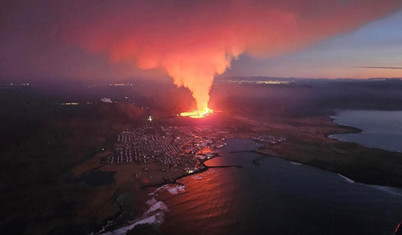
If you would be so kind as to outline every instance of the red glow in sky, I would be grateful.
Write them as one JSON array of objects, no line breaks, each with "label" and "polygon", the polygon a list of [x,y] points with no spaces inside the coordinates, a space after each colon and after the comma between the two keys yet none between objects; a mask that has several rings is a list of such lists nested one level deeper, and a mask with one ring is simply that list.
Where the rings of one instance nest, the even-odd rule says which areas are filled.
[{"label": "red glow in sky", "polygon": [[204,110],[208,107],[209,93],[215,75],[223,73],[230,65],[232,60],[244,53],[259,57],[275,56],[305,47],[317,41],[355,28],[387,14],[401,4],[393,0],[378,1],[368,0],[341,1],[329,0],[295,1],[196,1],[192,2],[184,1],[163,2],[155,1],[137,1],[127,4],[108,3],[89,11],[86,16],[70,23],[72,41],[94,53],[107,54],[112,61],[125,61],[144,69],[163,69],[173,78],[174,85],[188,87],[197,103],[197,110]]},{"label": "red glow in sky", "polygon": [[[230,66],[232,61],[242,54],[246,54],[252,57],[273,57],[301,49],[327,38],[357,29],[364,25],[401,9],[402,2],[398,0],[245,0],[225,0],[221,1],[203,0],[178,0],[166,1],[160,0],[122,1],[26,1],[10,2],[5,4],[4,20],[0,44],[4,59],[1,69],[9,76],[16,74],[28,74],[43,77],[109,77],[136,76],[141,73],[138,69],[160,71],[168,74],[177,86],[183,86],[188,88],[197,102],[197,110],[205,110],[208,104],[210,89],[215,75],[224,73]],[[133,69],[127,70],[127,64]]]}]

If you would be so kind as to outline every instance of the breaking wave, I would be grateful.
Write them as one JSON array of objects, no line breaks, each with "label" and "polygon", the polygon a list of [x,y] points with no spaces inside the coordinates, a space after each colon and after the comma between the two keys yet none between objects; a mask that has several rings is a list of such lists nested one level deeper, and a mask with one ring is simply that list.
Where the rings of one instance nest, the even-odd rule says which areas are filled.
[{"label": "breaking wave", "polygon": [[[146,204],[150,208],[140,217],[141,218],[131,222],[131,224],[109,232],[102,233],[102,235],[123,235],[136,226],[142,224],[149,224],[158,225],[162,224],[164,220],[165,214],[169,209],[163,201],[158,201],[153,197],[147,201],[146,200]],[[157,195],[158,192],[165,191],[169,192],[171,194],[176,195],[182,192],[185,192],[185,184],[180,184],[178,185],[164,185],[158,188],[149,194],[151,196]]]},{"label": "breaking wave", "polygon": [[155,195],[156,194],[161,191],[167,191],[172,194],[175,195],[176,195],[181,192],[185,192],[185,185],[181,184],[177,185],[173,185],[175,186],[169,185],[164,185],[158,188],[154,191],[148,194],[151,196]]},{"label": "breaking wave", "polygon": [[154,198],[152,198],[145,203],[151,207],[143,214],[143,216],[139,219],[134,221],[129,225],[115,230],[104,233],[101,234],[104,235],[121,235],[125,234],[136,226],[142,224],[153,224],[158,225],[162,224],[164,220],[165,214],[168,210],[168,207],[162,201],[158,201]]}]

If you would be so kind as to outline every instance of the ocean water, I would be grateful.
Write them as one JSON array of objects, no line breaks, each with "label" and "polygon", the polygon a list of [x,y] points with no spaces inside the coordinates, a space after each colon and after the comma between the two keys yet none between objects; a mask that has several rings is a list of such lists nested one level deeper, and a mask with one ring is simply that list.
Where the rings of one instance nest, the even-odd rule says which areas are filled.
[{"label": "ocean water", "polygon": [[337,112],[337,115],[333,116],[335,123],[342,125],[355,127],[361,129],[362,133],[336,134],[330,135],[329,137],[337,140],[356,143],[367,147],[384,149],[389,151],[402,152],[402,111],[388,111],[366,110],[349,110]]},{"label": "ocean water", "polygon": [[229,152],[252,148],[253,142],[241,139],[231,139],[223,150],[223,156],[215,158],[206,163],[211,166],[234,165],[239,165],[243,168],[214,168],[195,176],[185,177],[180,181],[185,185],[185,189],[177,194],[161,191],[155,197],[166,205],[168,209],[165,213],[164,220],[160,227],[162,234],[392,234],[396,226],[402,219],[402,190],[397,188],[384,188],[354,183],[353,181],[335,173],[325,171],[302,164],[294,164],[283,159],[272,157],[267,157],[260,160],[258,165],[253,164],[252,160],[260,155],[248,152],[234,153]]}]

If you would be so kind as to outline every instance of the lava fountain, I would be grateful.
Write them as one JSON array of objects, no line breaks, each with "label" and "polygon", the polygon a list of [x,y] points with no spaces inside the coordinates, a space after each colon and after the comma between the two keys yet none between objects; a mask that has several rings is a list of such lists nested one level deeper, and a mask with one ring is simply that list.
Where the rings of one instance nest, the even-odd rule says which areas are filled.
[{"label": "lava fountain", "polygon": [[85,1],[69,1],[67,6],[62,7],[61,22],[56,25],[62,28],[62,39],[77,45],[92,53],[108,57],[113,62],[121,62],[143,70],[162,70],[171,78],[176,86],[188,88],[197,104],[196,111],[181,113],[181,116],[188,116],[194,118],[201,118],[213,112],[208,106],[210,97],[209,93],[216,75],[223,74],[230,66],[232,61],[243,54],[257,58],[269,58],[296,51],[336,35],[354,30],[367,23],[381,18],[402,8],[402,0],[350,0],[346,1],[332,0],[286,0],[233,0],[227,1],[183,0],[169,1],[133,0],[116,4],[115,1],[101,1],[102,4],[89,4]]},{"label": "lava fountain", "polygon": [[184,112],[180,113],[180,116],[187,116],[193,118],[203,118],[213,113],[213,110],[208,108],[208,107],[203,110],[196,110],[189,112]]},{"label": "lava fountain", "polygon": [[173,79],[174,84],[178,87],[185,87],[189,89],[193,98],[196,102],[196,110],[188,112],[184,112],[179,115],[186,116],[193,118],[202,118],[214,112],[208,106],[210,98],[209,93],[213,84],[214,78],[217,75],[224,73],[227,68],[229,68],[232,60],[237,58],[242,50],[227,49],[218,47],[205,46],[200,43],[191,48],[187,46],[185,50],[176,50],[170,54],[165,60],[161,62],[161,65]]}]

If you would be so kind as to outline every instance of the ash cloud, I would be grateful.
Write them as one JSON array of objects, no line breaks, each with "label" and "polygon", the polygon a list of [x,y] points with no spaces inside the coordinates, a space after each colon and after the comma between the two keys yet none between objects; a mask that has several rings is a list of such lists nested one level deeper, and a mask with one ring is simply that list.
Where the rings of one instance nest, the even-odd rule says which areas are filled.
[{"label": "ash cloud", "polygon": [[[37,14],[44,15],[45,23],[57,39],[57,43],[77,46],[96,56],[107,57],[114,64],[128,63],[135,68],[163,71],[172,77],[175,85],[188,88],[197,102],[197,110],[203,110],[208,106],[209,92],[215,75],[222,74],[229,68],[232,61],[242,54],[248,54],[255,57],[271,57],[294,51],[335,35],[356,29],[363,25],[400,9],[402,4],[399,0],[307,0],[225,0],[221,1],[203,0],[175,0],[171,1],[153,0],[137,1],[38,1]],[[41,28],[40,32],[44,34],[46,30]],[[36,19],[33,13],[32,20]]]}]

